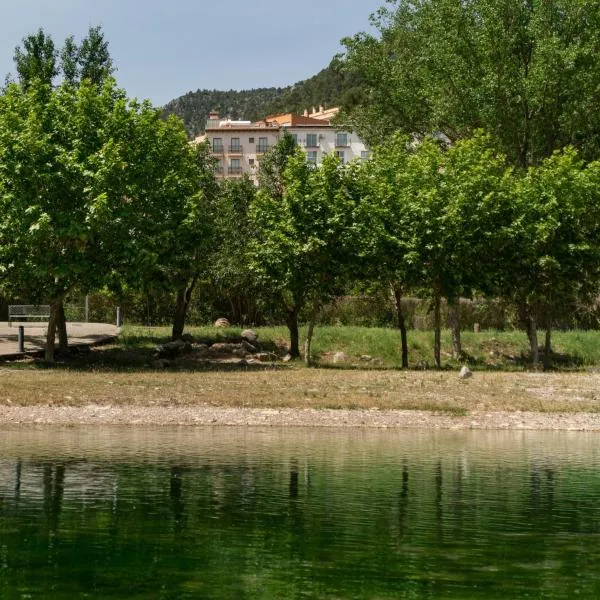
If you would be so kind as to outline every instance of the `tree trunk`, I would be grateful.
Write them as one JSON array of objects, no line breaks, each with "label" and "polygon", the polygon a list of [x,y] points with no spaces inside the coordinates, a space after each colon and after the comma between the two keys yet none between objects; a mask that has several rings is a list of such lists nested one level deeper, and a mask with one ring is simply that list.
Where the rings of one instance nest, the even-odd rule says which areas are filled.
[{"label": "tree trunk", "polygon": [[527,332],[530,344],[532,363],[533,368],[537,369],[539,362],[539,351],[538,347],[537,326],[536,320],[534,316],[530,315],[528,319],[527,328]]},{"label": "tree trunk", "polygon": [[546,330],[545,337],[545,344],[544,351],[543,366],[544,370],[549,370],[550,368],[552,348],[551,337],[551,329],[549,326]]},{"label": "tree trunk", "polygon": [[314,309],[311,314],[308,324],[307,332],[307,336],[305,341],[304,356],[305,362],[307,366],[312,366],[312,360],[311,351],[312,341],[316,319],[318,310]]},{"label": "tree trunk", "polygon": [[184,285],[177,292],[176,304],[173,318],[172,335],[172,340],[181,339],[184,330],[187,312],[191,299],[192,293],[198,278],[194,277],[188,286]]},{"label": "tree trunk", "polygon": [[395,303],[397,323],[401,336],[401,354],[402,368],[408,368],[408,349],[406,323],[402,309],[402,288],[395,283],[392,283],[391,285]]},{"label": "tree trunk", "polygon": [[64,303],[61,299],[58,309],[57,322],[57,329],[59,340],[59,350],[60,354],[68,354],[69,351],[67,331],[66,318],[64,307]]},{"label": "tree trunk", "polygon": [[436,368],[441,368],[441,312],[440,308],[441,300],[440,292],[436,291],[434,293],[434,363]]},{"label": "tree trunk", "polygon": [[55,350],[55,339],[59,315],[60,300],[56,300],[50,303],[50,314],[49,318],[46,338],[45,359],[48,362],[54,362]]},{"label": "tree trunk", "polygon": [[460,317],[460,300],[452,301],[453,302],[448,301],[448,318],[452,339],[452,355],[454,359],[459,360],[462,358],[461,330]]},{"label": "tree trunk", "polygon": [[298,312],[297,306],[292,309],[287,311],[285,320],[290,334],[290,347],[289,352],[292,358],[300,358],[299,343]]}]

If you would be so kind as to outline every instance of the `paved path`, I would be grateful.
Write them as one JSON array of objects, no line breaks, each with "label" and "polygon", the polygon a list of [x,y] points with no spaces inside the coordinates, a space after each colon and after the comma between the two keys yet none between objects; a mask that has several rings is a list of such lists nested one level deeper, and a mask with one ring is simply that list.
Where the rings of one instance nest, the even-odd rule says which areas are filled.
[{"label": "paved path", "polygon": [[[67,329],[69,343],[74,345],[81,344],[97,344],[118,335],[119,328],[112,324],[98,323],[84,323],[68,322]],[[20,324],[24,325],[24,345],[26,353],[44,350],[47,324],[43,323],[30,322]],[[11,327],[5,322],[0,322],[0,357],[19,356],[18,349],[18,323],[13,323]]]}]

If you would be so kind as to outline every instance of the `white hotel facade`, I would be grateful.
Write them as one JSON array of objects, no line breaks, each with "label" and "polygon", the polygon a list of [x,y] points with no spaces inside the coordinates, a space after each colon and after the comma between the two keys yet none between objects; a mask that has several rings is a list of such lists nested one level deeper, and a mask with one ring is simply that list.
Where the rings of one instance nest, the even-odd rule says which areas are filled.
[{"label": "white hotel facade", "polygon": [[213,155],[217,160],[217,175],[223,178],[237,178],[247,175],[256,183],[259,163],[261,159],[283,135],[285,131],[289,132],[306,155],[307,161],[319,165],[326,154],[335,154],[345,163],[356,159],[365,160],[368,156],[368,150],[357,135],[334,126],[329,122],[339,109],[320,110],[306,111],[303,116],[290,113],[269,116],[256,122],[221,119],[217,113],[211,113],[207,122],[205,134],[195,139],[199,142],[208,140]]}]

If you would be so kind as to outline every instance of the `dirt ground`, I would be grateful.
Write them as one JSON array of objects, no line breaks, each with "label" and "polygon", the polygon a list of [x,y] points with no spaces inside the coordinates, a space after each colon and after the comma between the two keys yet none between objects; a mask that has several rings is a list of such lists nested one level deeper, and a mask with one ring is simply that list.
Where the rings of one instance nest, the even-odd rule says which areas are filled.
[{"label": "dirt ground", "polygon": [[596,413],[555,413],[491,411],[472,411],[468,415],[456,416],[419,410],[327,409],[217,407],[205,405],[183,406],[122,406],[90,404],[83,406],[0,406],[0,427],[20,425],[90,426],[107,425],[140,426],[236,426],[309,427],[342,427],[404,429],[424,429],[537,430],[600,431],[600,415]]}]

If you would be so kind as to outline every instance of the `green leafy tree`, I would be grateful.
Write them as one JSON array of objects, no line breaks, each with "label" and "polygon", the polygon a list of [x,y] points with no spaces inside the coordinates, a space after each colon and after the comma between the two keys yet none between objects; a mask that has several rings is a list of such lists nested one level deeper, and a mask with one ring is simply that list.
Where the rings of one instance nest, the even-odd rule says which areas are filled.
[{"label": "green leafy tree", "polygon": [[441,301],[444,297],[448,302],[453,334],[453,353],[457,359],[462,355],[457,304],[459,296],[471,296],[474,290],[480,293],[497,293],[498,269],[503,266],[503,252],[512,217],[509,189],[510,173],[506,168],[504,156],[496,151],[488,137],[481,134],[446,149],[434,138],[415,145],[407,137],[397,136],[376,150],[371,160],[364,165],[360,179],[363,198],[360,208],[363,215],[355,221],[363,224],[365,231],[361,237],[370,276],[390,284],[397,305],[399,326],[402,339],[402,365],[408,366],[407,336],[400,304],[401,297],[409,290],[425,293],[431,300],[434,317],[434,362],[437,367],[441,367]]},{"label": "green leafy tree", "polygon": [[284,312],[286,323],[290,332],[290,353],[292,357],[300,357],[298,325],[298,315],[305,306],[310,313],[308,341],[305,356],[310,362],[310,342],[316,314],[322,302],[337,290],[351,260],[349,252],[352,236],[351,221],[357,199],[353,193],[352,178],[348,177],[348,169],[341,165],[336,157],[327,156],[319,168],[307,164],[305,155],[298,149],[290,159],[283,173],[283,189],[281,197],[276,197],[263,188],[259,190],[252,210],[257,236],[251,247],[254,271],[262,283],[278,301]]},{"label": "green leafy tree", "polygon": [[63,75],[66,82],[71,85],[76,85],[79,80],[80,69],[79,62],[79,49],[72,35],[66,39],[60,52],[60,64]]},{"label": "green leafy tree", "polygon": [[253,224],[250,218],[250,210],[256,194],[256,187],[248,177],[235,180],[226,180],[221,183],[212,211],[213,217],[212,244],[210,258],[209,278],[214,291],[219,298],[228,303],[231,322],[243,323],[254,323],[257,312],[257,300],[261,295],[250,269],[248,247],[255,236]]},{"label": "green leafy tree", "polygon": [[584,160],[595,159],[600,148],[600,117],[594,107],[600,79],[600,64],[597,59],[597,49],[600,42],[600,6],[597,0],[524,1],[520,0],[425,0],[416,3],[408,0],[393,0],[373,17],[379,35],[361,34],[345,40],[347,70],[361,75],[367,88],[364,94],[355,98],[355,104],[346,106],[350,120],[362,138],[371,143],[381,142],[394,131],[423,135],[438,131],[454,141],[469,136],[475,129],[483,128],[496,139],[511,163],[523,167],[536,164],[556,150],[570,144],[578,148]]},{"label": "green leafy tree", "polygon": [[114,72],[113,62],[108,49],[108,41],[105,40],[104,35],[100,26],[89,27],[88,35],[83,39],[78,51],[78,60],[80,76],[81,80],[88,80],[93,83],[100,84]]},{"label": "green leafy tree", "polygon": [[34,81],[50,84],[58,74],[57,58],[58,52],[51,37],[40,28],[37,32],[26,37],[22,41],[22,46],[18,46],[15,50],[14,57],[15,66],[17,71],[18,79],[22,86],[27,87],[31,85]]},{"label": "green leafy tree", "polygon": [[506,289],[511,291],[529,340],[533,365],[538,366],[539,356],[537,331],[540,324],[546,328],[544,366],[548,368],[551,348],[551,331],[553,322],[578,301],[587,301],[597,296],[600,271],[600,196],[599,191],[600,163],[594,162],[586,165],[573,149],[567,149],[543,161],[539,167],[529,169],[526,174],[515,181],[514,202],[517,208],[513,226],[513,256],[507,263],[509,270],[505,275],[507,283]]},{"label": "green leafy tree", "polygon": [[130,102],[110,79],[101,88],[85,79],[80,86],[61,85],[53,89],[47,83],[33,82],[26,88],[12,83],[0,100],[0,287],[10,294],[50,304],[51,310],[47,335],[46,356],[49,361],[54,357],[55,333],[64,297],[72,290],[90,291],[103,287],[117,271],[121,277],[139,269],[146,273],[147,265],[157,262],[156,242],[149,246],[150,232],[160,233],[157,223],[171,224],[179,218],[187,218],[188,210],[182,207],[194,186],[180,160],[190,151],[182,125],[163,121],[158,112],[147,103]]},{"label": "green leafy tree", "polygon": [[61,75],[66,83],[77,86],[83,79],[98,85],[104,82],[114,71],[113,62],[108,49],[108,44],[100,26],[90,27],[86,36],[78,46],[73,36],[69,36],[65,41],[61,49],[57,49],[50,35],[45,33],[41,28],[35,33],[24,38],[21,45],[15,49],[14,60],[19,82],[22,86],[27,87],[35,80],[51,85],[55,83],[57,76]]}]

